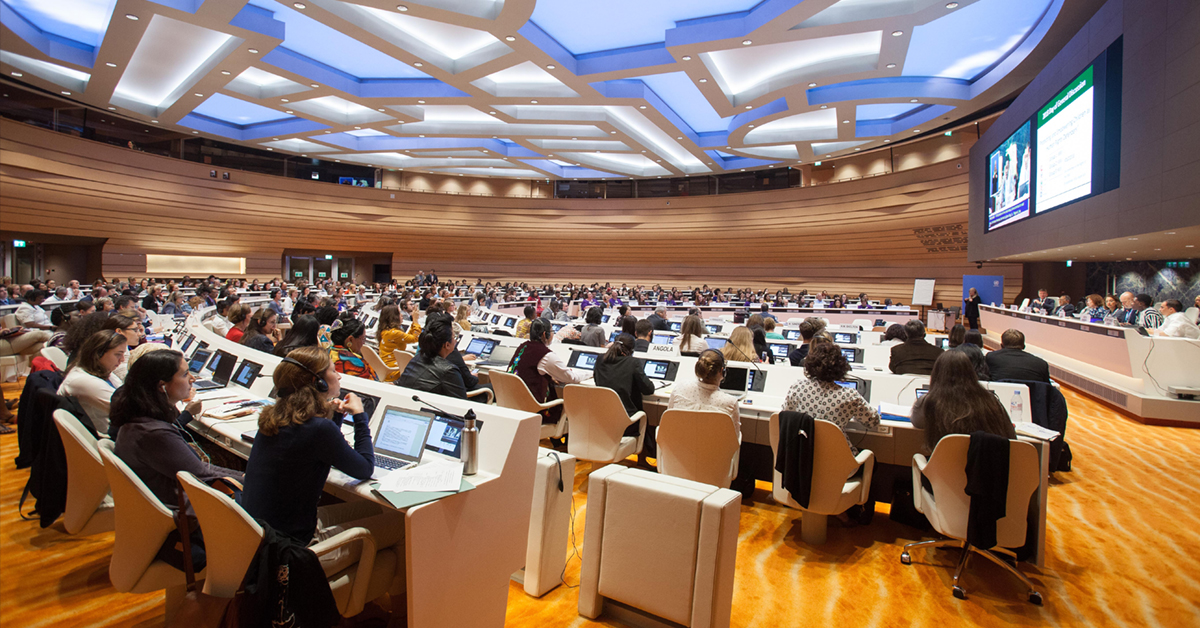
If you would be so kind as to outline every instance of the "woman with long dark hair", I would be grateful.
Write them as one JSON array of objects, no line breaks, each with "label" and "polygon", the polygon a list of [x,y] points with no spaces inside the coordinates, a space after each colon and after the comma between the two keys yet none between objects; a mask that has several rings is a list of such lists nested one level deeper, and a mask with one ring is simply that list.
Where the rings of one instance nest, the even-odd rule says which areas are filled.
[{"label": "woman with long dark hair", "polygon": [[947,351],[937,358],[933,366],[928,393],[915,402],[912,412],[912,422],[915,427],[925,430],[925,441],[927,449],[932,452],[940,438],[948,434],[969,434],[975,431],[984,431],[1011,439],[1016,439],[1015,430],[1002,404],[992,392],[980,384],[970,358],[966,353],[958,351]]},{"label": "woman with long dark hair", "polygon": [[[583,382],[588,376],[583,376],[568,367],[564,359],[549,348],[553,335],[551,322],[544,318],[538,318],[531,324],[530,339],[518,347],[506,371],[515,374],[524,381],[536,401],[541,404],[557,399],[556,383],[567,384],[577,384]],[[542,412],[542,423],[557,423],[561,417],[563,405],[558,405]]]},{"label": "woman with long dark hair", "polygon": [[267,353],[274,353],[274,343],[273,338],[276,330],[278,315],[275,310],[263,307],[259,309],[251,318],[241,341],[242,345]]},{"label": "woman with long dark hair", "polygon": [[408,364],[395,384],[416,390],[465,399],[466,395],[466,388],[461,374],[457,367],[447,358],[455,349],[457,339],[453,333],[451,316],[439,314],[427,317],[427,326],[422,332],[418,342],[420,349]]},{"label": "woman with long dark hair", "polygon": [[89,337],[79,349],[67,369],[65,378],[56,393],[65,396],[70,395],[77,399],[98,433],[103,434],[108,432],[110,404],[114,392],[122,383],[114,374],[115,370],[124,363],[127,351],[127,340],[121,333],[111,330],[101,330]]},{"label": "woman with long dark hair", "polygon": [[292,326],[275,346],[273,352],[276,356],[285,357],[293,350],[301,347],[318,345],[317,334],[319,325],[315,317],[311,315],[303,315],[294,319]]},{"label": "woman with long dark hair", "polygon": [[331,330],[330,337],[333,344],[330,354],[335,370],[340,373],[376,381],[376,375],[370,364],[361,356],[362,348],[365,343],[365,325],[360,321],[350,315],[339,319],[338,324]]}]

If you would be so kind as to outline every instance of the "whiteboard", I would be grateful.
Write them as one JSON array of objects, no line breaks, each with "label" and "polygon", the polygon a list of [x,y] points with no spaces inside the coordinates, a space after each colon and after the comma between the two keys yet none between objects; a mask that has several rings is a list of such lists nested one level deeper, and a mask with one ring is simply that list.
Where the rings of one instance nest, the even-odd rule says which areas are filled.
[{"label": "whiteboard", "polygon": [[931,306],[933,302],[935,279],[916,279],[914,283],[914,290],[911,304],[917,306]]}]

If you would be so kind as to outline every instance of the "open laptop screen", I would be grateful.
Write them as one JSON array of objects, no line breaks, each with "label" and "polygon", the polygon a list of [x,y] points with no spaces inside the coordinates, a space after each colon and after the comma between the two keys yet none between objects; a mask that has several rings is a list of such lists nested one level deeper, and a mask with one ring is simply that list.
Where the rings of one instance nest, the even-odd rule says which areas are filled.
[{"label": "open laptop screen", "polygon": [[723,348],[727,342],[727,338],[719,338],[709,337],[705,339],[708,345],[711,349],[719,350]]},{"label": "open laptop screen", "polygon": [[432,416],[417,412],[388,407],[385,411],[377,432],[374,445],[376,451],[394,458],[411,462],[420,459],[432,422]]},{"label": "open laptop screen", "polygon": [[726,370],[726,375],[720,385],[720,389],[734,391],[741,393],[746,392],[747,388],[748,369],[736,367],[728,367]]}]

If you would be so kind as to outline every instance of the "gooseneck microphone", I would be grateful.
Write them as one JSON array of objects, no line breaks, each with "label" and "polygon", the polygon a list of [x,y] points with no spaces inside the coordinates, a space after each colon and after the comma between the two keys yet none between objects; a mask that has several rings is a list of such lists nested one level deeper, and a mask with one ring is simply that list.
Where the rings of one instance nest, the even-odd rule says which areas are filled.
[{"label": "gooseneck microphone", "polygon": [[462,420],[475,420],[476,418],[473,409],[469,410],[466,415],[460,415],[448,412],[419,397],[419,395],[413,394],[412,400],[425,405],[421,410],[422,411],[437,413],[447,417]]}]

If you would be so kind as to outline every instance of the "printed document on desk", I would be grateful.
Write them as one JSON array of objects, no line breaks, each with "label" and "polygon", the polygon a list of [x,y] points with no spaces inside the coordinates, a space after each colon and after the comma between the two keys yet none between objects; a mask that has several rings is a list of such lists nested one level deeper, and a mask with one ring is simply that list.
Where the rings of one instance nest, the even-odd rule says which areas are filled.
[{"label": "printed document on desk", "polygon": [[379,490],[393,493],[416,492],[435,492],[456,491],[460,487],[463,473],[463,462],[456,460],[433,459],[410,469],[391,471],[379,481]]}]

